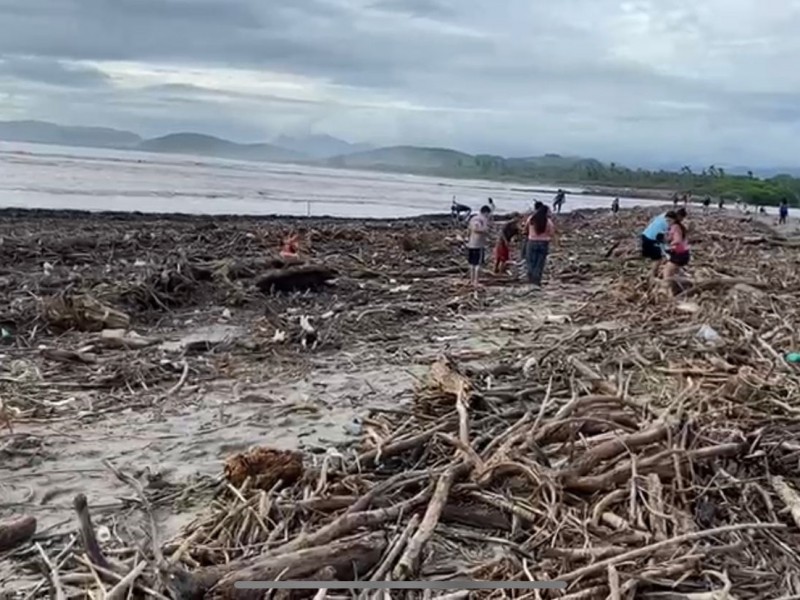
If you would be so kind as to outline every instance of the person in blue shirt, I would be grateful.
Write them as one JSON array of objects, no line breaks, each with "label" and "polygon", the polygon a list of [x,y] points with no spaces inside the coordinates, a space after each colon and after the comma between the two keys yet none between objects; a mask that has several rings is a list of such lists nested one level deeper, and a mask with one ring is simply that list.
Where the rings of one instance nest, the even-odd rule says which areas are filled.
[{"label": "person in blue shirt", "polygon": [[[641,247],[642,257],[653,261],[653,277],[657,274],[660,263],[665,257],[665,246],[666,236],[669,230],[669,224],[665,212],[652,219],[641,235]],[[686,217],[687,213],[684,207],[675,211],[681,222]]]},{"label": "person in blue shirt", "polygon": [[789,210],[788,203],[785,197],[781,202],[779,212],[779,224],[786,224],[788,216]]}]

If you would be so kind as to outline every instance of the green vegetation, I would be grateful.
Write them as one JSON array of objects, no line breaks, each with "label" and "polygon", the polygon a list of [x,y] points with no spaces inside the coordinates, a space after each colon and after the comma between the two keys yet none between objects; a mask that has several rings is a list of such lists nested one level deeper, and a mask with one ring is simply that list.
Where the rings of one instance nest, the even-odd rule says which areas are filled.
[{"label": "green vegetation", "polygon": [[713,165],[696,174],[688,166],[678,171],[632,169],[612,163],[606,164],[594,159],[547,154],[543,156],[523,158],[507,158],[491,155],[470,155],[447,149],[408,147],[409,146],[387,148],[337,157],[329,161],[330,166],[380,170],[459,178],[479,178],[523,182],[534,182],[614,188],[646,189],[680,193],[691,192],[696,199],[707,195],[731,201],[740,200],[753,204],[776,205],[785,197],[792,204],[797,204],[800,199],[800,180],[785,174],[763,180],[750,173],[746,175],[732,175]]}]

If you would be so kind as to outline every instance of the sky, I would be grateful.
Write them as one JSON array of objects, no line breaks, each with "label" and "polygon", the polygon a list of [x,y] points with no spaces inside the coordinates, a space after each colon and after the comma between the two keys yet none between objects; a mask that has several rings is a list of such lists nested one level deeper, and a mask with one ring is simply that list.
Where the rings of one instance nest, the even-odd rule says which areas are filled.
[{"label": "sky", "polygon": [[0,120],[36,118],[71,125],[99,125],[132,130],[146,136],[191,130],[243,141],[261,141],[282,135],[329,134],[355,142],[428,145],[515,156],[552,152],[588,156],[629,164],[664,163],[795,166],[800,145],[800,34],[800,0],[495,0],[53,0],[0,0]]}]

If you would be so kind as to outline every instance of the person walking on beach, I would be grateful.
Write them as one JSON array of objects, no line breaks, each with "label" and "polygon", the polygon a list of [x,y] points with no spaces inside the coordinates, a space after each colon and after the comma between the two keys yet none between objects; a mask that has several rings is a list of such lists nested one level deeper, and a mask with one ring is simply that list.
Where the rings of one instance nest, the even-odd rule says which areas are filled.
[{"label": "person walking on beach", "polygon": [[685,215],[681,215],[676,211],[670,211],[664,216],[668,225],[667,238],[667,251],[668,260],[664,269],[664,280],[667,286],[669,286],[681,269],[689,264],[690,256],[689,245],[687,239],[687,230],[683,222]]},{"label": "person walking on beach", "polygon": [[559,189],[555,197],[553,204],[553,211],[560,215],[565,200],[566,194],[563,189]]},{"label": "person walking on beach", "polygon": [[512,241],[521,234],[521,230],[520,226],[522,217],[515,213],[512,217],[503,227],[495,248],[495,261],[494,270],[495,274],[505,273],[507,269],[507,265],[510,259],[510,246]]},{"label": "person walking on beach", "polygon": [[527,240],[526,249],[528,274],[530,282],[534,287],[541,287],[542,280],[551,242],[555,236],[555,227],[551,217],[549,207],[542,205],[529,219],[526,226],[527,234]]},{"label": "person walking on beach", "polygon": [[620,209],[619,199],[617,196],[612,202],[611,208],[612,214],[617,215]]},{"label": "person walking on beach", "polygon": [[781,201],[779,209],[779,225],[785,225],[787,222],[789,211],[788,200],[784,197]]},{"label": "person walking on beach", "polygon": [[467,245],[467,256],[470,269],[470,281],[474,287],[479,287],[479,278],[481,265],[483,264],[485,251],[487,244],[489,232],[491,225],[490,221],[491,211],[490,207],[485,205],[481,208],[480,213],[470,218],[469,225],[469,237]]},{"label": "person walking on beach", "polygon": [[709,210],[711,202],[711,200],[710,196],[706,195],[703,201],[703,210],[704,214],[707,214]]}]

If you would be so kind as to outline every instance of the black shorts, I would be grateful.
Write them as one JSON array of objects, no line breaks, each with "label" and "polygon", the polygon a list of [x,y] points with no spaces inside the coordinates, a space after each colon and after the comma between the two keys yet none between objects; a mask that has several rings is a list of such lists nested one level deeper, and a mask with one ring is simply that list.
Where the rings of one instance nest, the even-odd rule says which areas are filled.
[{"label": "black shorts", "polygon": [[678,253],[670,253],[669,257],[669,261],[674,264],[680,267],[684,267],[689,264],[690,258],[690,251]]},{"label": "black shorts", "polygon": [[642,234],[641,239],[642,257],[655,261],[661,260],[663,257],[663,252],[661,246],[655,241]]},{"label": "black shorts", "polygon": [[484,250],[479,248],[467,248],[467,258],[470,265],[475,267],[479,266],[483,263],[484,257]]}]

